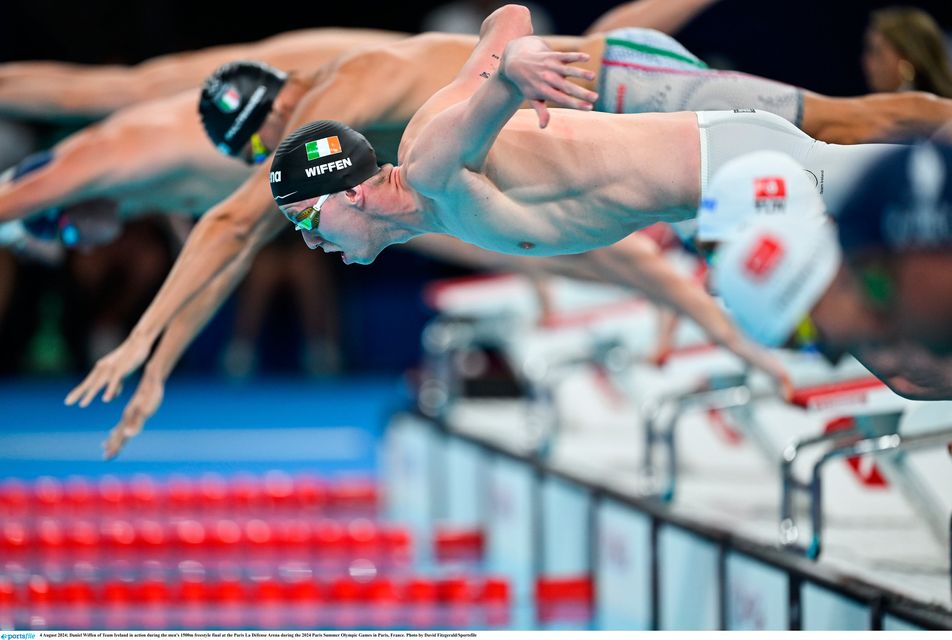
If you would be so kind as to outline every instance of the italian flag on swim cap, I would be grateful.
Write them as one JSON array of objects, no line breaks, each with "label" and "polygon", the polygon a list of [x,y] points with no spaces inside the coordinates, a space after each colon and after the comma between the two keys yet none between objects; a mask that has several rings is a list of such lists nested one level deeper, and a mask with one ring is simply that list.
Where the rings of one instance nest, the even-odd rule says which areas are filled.
[{"label": "italian flag on swim cap", "polygon": [[215,104],[225,113],[232,113],[239,107],[241,100],[240,94],[238,92],[234,87],[229,85],[218,97]]}]

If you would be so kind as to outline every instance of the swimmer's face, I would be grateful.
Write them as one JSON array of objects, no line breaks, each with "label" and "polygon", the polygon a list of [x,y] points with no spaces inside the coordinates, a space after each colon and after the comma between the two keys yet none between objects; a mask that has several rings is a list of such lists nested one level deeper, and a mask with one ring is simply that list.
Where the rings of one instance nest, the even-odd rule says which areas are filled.
[{"label": "swimmer's face", "polygon": [[263,164],[271,154],[272,148],[264,143],[259,133],[255,132],[238,154],[237,157],[249,166],[253,166]]},{"label": "swimmer's face", "polygon": [[248,165],[260,164],[279,146],[284,137],[290,116],[293,112],[301,98],[311,87],[304,79],[298,77],[292,73],[291,77],[275,98],[274,104],[261,126],[256,133],[257,139],[257,145],[255,139],[249,140],[238,156]]},{"label": "swimmer's face", "polygon": [[355,190],[330,195],[321,205],[318,197],[280,207],[282,211],[289,219],[296,220],[310,207],[316,207],[320,204],[319,216],[308,216],[314,219],[319,219],[319,223],[310,229],[302,228],[300,232],[304,241],[311,250],[321,248],[327,253],[340,252],[344,264],[370,264],[388,244],[382,240],[374,220],[359,209],[352,201]]},{"label": "swimmer's face", "polygon": [[819,314],[811,312],[798,324],[793,333],[783,345],[784,348],[795,351],[809,351],[818,353],[832,365],[837,365],[847,351],[837,338],[843,337],[836,334],[837,327],[827,325]]},{"label": "swimmer's face", "polygon": [[879,343],[892,339],[893,335],[888,318],[865,297],[860,279],[845,265],[841,265],[833,280],[811,309],[809,317],[815,330],[815,345],[818,351],[825,354],[840,354],[844,351],[858,346]]},{"label": "swimmer's face", "polygon": [[899,90],[904,82],[900,72],[900,65],[902,59],[899,53],[887,39],[876,30],[869,28],[866,32],[864,40],[864,48],[862,56],[862,64],[867,84],[870,90],[876,92],[894,92]]}]

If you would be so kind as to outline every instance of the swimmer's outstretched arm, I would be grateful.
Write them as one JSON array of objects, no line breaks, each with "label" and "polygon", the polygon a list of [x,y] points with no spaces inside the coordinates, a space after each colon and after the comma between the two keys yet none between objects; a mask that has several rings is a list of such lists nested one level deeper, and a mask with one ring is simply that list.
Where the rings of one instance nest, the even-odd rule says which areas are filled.
[{"label": "swimmer's outstretched arm", "polygon": [[[750,365],[766,372],[778,382],[784,393],[789,393],[792,388],[787,371],[771,354],[745,338],[716,301],[701,286],[677,272],[661,255],[656,245],[649,239],[633,234],[615,244],[580,256],[601,280],[638,289],[655,301],[668,306],[693,320],[715,342],[731,351]],[[576,260],[576,256],[564,256],[556,259],[566,261]]]},{"label": "swimmer's outstretched arm", "polygon": [[133,80],[134,68],[120,65],[86,65],[47,61],[34,62],[8,62],[0,66],[0,116],[66,122],[85,122],[103,117],[124,106],[146,99],[140,83]]},{"label": "swimmer's outstretched arm", "polygon": [[484,23],[477,46],[453,82],[435,94],[414,117],[408,126],[401,144],[401,155],[406,159],[408,179],[421,191],[441,190],[450,178],[461,170],[480,171],[487,155],[500,131],[524,101],[528,100],[539,116],[540,126],[546,127],[549,117],[546,101],[561,106],[590,110],[597,94],[568,81],[569,76],[593,80],[595,75],[590,71],[569,66],[570,63],[588,60],[587,54],[576,52],[563,53],[553,51],[540,39],[528,36],[532,31],[529,10],[516,5],[508,5],[491,14]]},{"label": "swimmer's outstretched arm", "polygon": [[[96,197],[121,197],[121,190],[125,185],[136,184],[141,186],[171,167],[180,167],[189,154],[183,150],[194,144],[194,128],[184,127],[174,116],[181,113],[193,117],[198,91],[190,91],[173,97],[124,110],[104,121],[87,127],[64,139],[53,148],[48,162],[13,181],[0,185],[0,221],[19,219],[51,207],[57,207]],[[157,117],[165,119],[156,123]]]},{"label": "swimmer's outstretched arm", "polygon": [[921,92],[887,93],[845,98],[824,96],[804,91],[802,129],[813,137],[830,143],[847,144],[900,141],[918,137],[930,136],[952,121],[952,100]]},{"label": "swimmer's outstretched arm", "polygon": [[84,122],[99,119],[125,107],[141,102],[163,98],[200,86],[206,77],[220,64],[245,57],[256,48],[252,45],[230,45],[157,57],[137,65],[88,65],[49,61],[12,62],[0,65],[0,116],[19,117],[52,121]]},{"label": "swimmer's outstretched arm", "polygon": [[[121,345],[98,361],[88,376],[66,397],[66,404],[86,407],[103,388],[103,400],[109,402],[119,393],[123,379],[143,363],[155,341],[176,315],[224,271],[245,260],[249,260],[288,223],[277,213],[267,181],[268,165],[263,165],[231,196],[206,214],[194,228],[176,262],[157,295],[125,341]],[[208,296],[203,303],[217,308],[229,290],[221,284],[218,297]],[[231,277],[238,279],[244,272],[239,266],[231,270]],[[195,333],[201,327],[193,324]]]},{"label": "swimmer's outstretched arm", "polygon": [[145,366],[137,387],[126,405],[121,418],[103,443],[103,457],[108,460],[116,456],[127,441],[140,433],[146,423],[158,409],[163,400],[165,383],[184,351],[246,274],[257,251],[247,250],[232,262],[174,317]]},{"label": "swimmer's outstretched arm", "polygon": [[791,388],[788,375],[780,363],[769,353],[744,338],[720,306],[701,286],[682,275],[664,259],[654,242],[637,234],[633,234],[611,246],[581,254],[549,257],[530,257],[490,252],[451,237],[429,234],[412,239],[406,248],[440,259],[471,267],[492,270],[512,270],[537,274],[541,272],[579,279],[605,282],[640,291],[656,302],[674,309],[697,323],[712,340],[730,350],[754,367],[763,370],[776,380],[786,394]]},{"label": "swimmer's outstretched arm", "polygon": [[718,0],[634,0],[620,5],[608,11],[600,17],[585,31],[585,35],[607,32],[616,29],[628,27],[637,27],[650,28],[669,34],[676,32],[699,13]]},{"label": "swimmer's outstretched arm", "polygon": [[256,59],[283,68],[291,65],[303,70],[310,70],[353,48],[396,40],[406,35],[392,32],[334,28],[286,32],[258,42],[218,46],[156,57],[136,65],[83,65],[49,61],[13,62],[0,65],[0,116],[18,117],[56,121],[91,121],[136,103],[167,97],[192,88],[200,87],[207,76],[222,64],[239,59]]},{"label": "swimmer's outstretched arm", "polygon": [[100,125],[82,130],[53,147],[49,162],[15,179],[11,178],[0,184],[0,221],[17,220],[51,207],[59,206],[101,194],[96,187],[109,179],[109,168],[121,166],[122,158],[115,155],[108,137]]},{"label": "swimmer's outstretched arm", "polygon": [[[144,362],[153,343],[181,309],[203,291],[205,285],[244,256],[249,260],[288,223],[277,211],[268,184],[269,163],[266,162],[230,197],[209,211],[194,228],[164,284],[127,339],[112,352],[97,362],[93,370],[66,398],[66,403],[87,406],[103,388],[103,401],[110,401],[119,391],[123,378],[133,372]],[[420,98],[411,97],[414,90],[399,73],[402,60],[380,48],[327,67],[318,84],[297,107],[288,125],[289,130],[319,118],[334,118],[357,128],[369,123],[405,121],[408,116],[400,114]],[[381,92],[358,99],[346,88],[354,83],[355,78],[379,78]],[[215,308],[221,304],[226,294],[222,293],[213,304]],[[232,277],[240,277],[241,271],[232,271]]]}]

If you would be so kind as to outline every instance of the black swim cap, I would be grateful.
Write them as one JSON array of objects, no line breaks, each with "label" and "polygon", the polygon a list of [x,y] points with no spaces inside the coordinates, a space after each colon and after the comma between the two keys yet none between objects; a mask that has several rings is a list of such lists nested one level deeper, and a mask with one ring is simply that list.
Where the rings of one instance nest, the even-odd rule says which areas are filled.
[{"label": "black swim cap", "polygon": [[[29,216],[23,222],[23,227],[26,232],[36,238],[47,241],[60,239],[61,232],[67,230],[66,240],[74,240],[73,235],[68,232],[69,226],[62,214],[62,209],[58,207],[52,207]],[[54,153],[48,149],[29,155],[9,171],[10,181],[14,182],[44,167],[54,159]]]},{"label": "black swim cap", "polygon": [[222,65],[207,79],[202,89],[198,108],[207,134],[220,151],[229,155],[237,155],[263,123],[271,109],[275,98],[287,80],[287,74],[263,63],[248,61],[240,61]]},{"label": "black swim cap", "polygon": [[374,149],[363,135],[338,121],[320,120],[301,127],[285,138],[275,152],[271,167],[270,178],[271,189],[275,201],[281,205],[344,191],[356,186],[377,173],[378,169]]}]

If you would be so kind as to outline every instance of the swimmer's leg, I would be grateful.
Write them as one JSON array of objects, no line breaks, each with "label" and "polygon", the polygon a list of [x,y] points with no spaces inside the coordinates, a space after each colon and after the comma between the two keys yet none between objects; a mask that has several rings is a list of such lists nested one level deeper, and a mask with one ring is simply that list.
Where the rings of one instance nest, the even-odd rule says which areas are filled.
[{"label": "swimmer's leg", "polygon": [[711,69],[674,39],[654,31],[642,29],[624,29],[606,35],[606,45],[602,63],[597,110],[622,113],[728,110],[747,108],[774,113],[796,126],[802,121],[803,93],[798,87],[747,74]]}]

